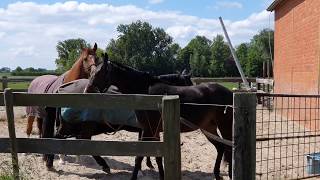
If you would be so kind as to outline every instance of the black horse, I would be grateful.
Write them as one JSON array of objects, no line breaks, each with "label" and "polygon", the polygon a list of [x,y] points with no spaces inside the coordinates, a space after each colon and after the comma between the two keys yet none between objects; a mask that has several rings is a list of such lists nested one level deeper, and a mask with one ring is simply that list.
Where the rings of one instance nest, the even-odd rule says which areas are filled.
[{"label": "black horse", "polygon": [[[44,120],[43,127],[42,137],[45,138],[52,138],[50,137],[59,138],[75,137],[78,139],[91,139],[92,136],[104,133],[108,133],[115,132],[115,130],[125,130],[131,132],[139,132],[139,139],[142,137],[140,128],[123,125],[108,124],[93,122],[87,122],[69,123],[63,120],[60,115],[60,112],[57,108],[47,107],[46,110],[47,115]],[[165,75],[162,75],[155,77],[161,81],[178,85],[185,85],[189,86],[192,85],[191,76],[187,74],[169,74]],[[93,156],[97,163],[101,166],[103,171],[110,173],[110,168],[103,158],[99,156]],[[46,166],[50,169],[53,167],[53,154],[47,154],[44,158],[46,162]],[[84,88],[82,88],[78,83],[76,91],[69,91],[69,93],[83,92]],[[148,156],[147,165],[149,168],[153,168],[152,164]],[[54,125],[56,122],[58,125],[58,129],[56,133],[54,133]],[[83,78],[82,82],[85,82]],[[100,91],[102,92],[106,90]]]},{"label": "black horse", "polygon": [[[120,92],[127,94],[136,94],[179,95],[181,104],[180,111],[181,117],[190,123],[196,126],[197,128],[191,127],[181,123],[181,132],[186,132],[195,130],[199,128],[217,136],[219,136],[217,132],[218,128],[224,139],[232,140],[232,132],[233,114],[232,109],[227,107],[233,104],[233,93],[225,87],[215,83],[202,84],[194,86],[173,86],[169,83],[165,83],[157,78],[147,73],[139,71],[116,62],[106,61],[104,63],[98,66],[95,73],[90,79],[89,90],[98,89],[100,91],[109,87],[110,85],[114,85],[118,87]],[[158,140],[159,133],[162,129],[160,122],[161,116],[158,111],[136,111],[136,113],[138,120],[143,126],[143,135],[142,140]],[[217,179],[220,179],[220,165],[224,153],[225,159],[229,164],[229,175],[231,178],[231,165],[232,155],[230,146],[226,146],[221,143],[214,140],[208,133],[203,133],[207,138],[216,148],[218,153],[214,169],[214,174]],[[143,157],[136,157],[135,167],[133,172],[132,179],[137,179],[137,175],[140,168]],[[162,158],[158,156],[157,161],[160,177],[163,180],[164,174],[162,167]],[[155,137],[157,138],[150,139],[150,137]]]}]

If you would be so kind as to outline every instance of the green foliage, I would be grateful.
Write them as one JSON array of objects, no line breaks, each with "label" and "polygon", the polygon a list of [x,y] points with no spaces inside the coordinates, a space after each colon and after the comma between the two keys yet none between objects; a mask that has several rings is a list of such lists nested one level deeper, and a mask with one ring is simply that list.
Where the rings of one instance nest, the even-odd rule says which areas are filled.
[{"label": "green foliage", "polygon": [[187,63],[186,67],[189,67],[188,62],[190,65],[191,69],[191,73],[195,76],[209,76],[209,71],[208,67],[210,62],[210,54],[211,56],[210,47],[211,41],[205,37],[203,36],[197,36],[193,39],[192,39],[184,49],[184,54],[178,57],[186,58],[182,60]]},{"label": "green foliage", "polygon": [[0,73],[8,73],[12,70],[11,69],[7,67],[3,67],[1,68],[0,69]]},{"label": "green foliage", "polygon": [[[181,72],[185,69],[191,72],[193,76],[204,77],[222,77],[239,76],[239,74],[229,48],[222,35],[217,35],[212,41],[203,36],[196,36],[182,49],[177,43],[173,43],[173,39],[161,28],[153,27],[148,22],[137,21],[130,24],[121,24],[116,28],[119,34],[116,39],[111,39],[105,50],[111,60],[123,63],[143,71],[147,71],[156,75],[161,74]],[[270,61],[272,58],[274,50],[274,36],[273,30],[268,29],[264,29],[251,39],[250,43],[243,43],[236,47],[236,53],[242,67],[246,76],[255,77],[262,75],[262,70],[263,62]],[[23,69],[19,67],[12,71],[12,75],[19,75],[36,76],[46,74],[60,74],[71,68],[71,67],[80,55],[82,47],[91,47],[84,39],[68,39],[63,41],[59,41],[56,47],[58,54],[56,61],[57,71],[48,71],[44,69],[39,69],[29,68]],[[104,50],[97,48],[97,57],[103,57]],[[1,68],[0,72],[10,72],[10,68]]]},{"label": "green foliage", "polygon": [[[264,29],[258,34],[254,36],[249,45],[249,48],[247,54],[246,71],[247,75],[253,77],[262,76],[262,72],[263,62],[266,62],[271,60],[274,53],[274,34],[273,30],[268,29]],[[269,36],[270,38],[270,47],[269,44]],[[271,50],[270,48],[271,45]]]},{"label": "green foliage", "polygon": [[71,68],[74,63],[80,55],[82,48],[86,47],[90,47],[90,45],[83,39],[79,39],[70,39],[62,41],[59,41],[56,47],[58,53],[58,57],[55,62],[56,62],[58,72],[64,72]]},{"label": "green foliage", "polygon": [[49,74],[56,75],[58,75],[61,74],[53,70],[48,70],[41,68],[36,69],[31,67],[24,69],[22,69],[22,68],[18,66],[16,69],[11,72],[11,75],[14,76],[39,76]]},{"label": "green foliage", "polygon": [[171,73],[175,71],[177,67],[181,66],[181,63],[176,63],[176,55],[180,48],[178,44],[172,44],[172,38],[161,28],[153,28],[149,23],[145,22],[138,21],[127,25],[122,24],[117,27],[117,30],[119,33],[118,39],[112,39],[108,45],[106,50],[108,54],[110,59],[116,61],[129,65],[140,70],[147,71],[151,72],[155,74]]},{"label": "green foliage", "polygon": [[213,40],[213,42],[211,48],[211,56],[212,60],[210,64],[210,72],[211,76],[215,77],[219,77],[228,76],[227,74],[227,70],[225,68],[226,61],[230,59],[231,55],[228,45],[226,44],[222,35],[217,35]]},{"label": "green foliage", "polygon": [[0,175],[0,180],[14,180],[14,177],[11,175],[7,175],[3,174],[5,175]]}]

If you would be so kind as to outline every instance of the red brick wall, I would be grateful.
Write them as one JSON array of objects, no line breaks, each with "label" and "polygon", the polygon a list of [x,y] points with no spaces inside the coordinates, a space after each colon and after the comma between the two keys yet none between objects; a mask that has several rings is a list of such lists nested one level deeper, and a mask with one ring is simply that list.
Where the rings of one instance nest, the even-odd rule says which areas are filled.
[{"label": "red brick wall", "polygon": [[320,0],[286,0],[275,9],[275,58],[274,69],[275,89],[275,93],[304,94],[319,94],[319,54],[320,45],[319,40]]},{"label": "red brick wall", "polygon": [[[319,73],[320,62],[320,0],[286,0],[275,8],[275,50],[274,73],[275,86],[274,91],[275,93],[296,94],[319,94],[320,71]],[[284,102],[284,108],[288,108],[287,118],[294,121],[298,121],[306,127],[312,129],[320,129],[319,121],[316,125],[316,119],[319,119],[319,101],[314,99],[306,98],[305,102],[301,101],[294,101],[295,99],[291,98],[287,98],[287,102]],[[301,106],[301,109],[295,111],[291,109],[293,107],[297,108]],[[306,111],[306,107],[311,109]]]}]

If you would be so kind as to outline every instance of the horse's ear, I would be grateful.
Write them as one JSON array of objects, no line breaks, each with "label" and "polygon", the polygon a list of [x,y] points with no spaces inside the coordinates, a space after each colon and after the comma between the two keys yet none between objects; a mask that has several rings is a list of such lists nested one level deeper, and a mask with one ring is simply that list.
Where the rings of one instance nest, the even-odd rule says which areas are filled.
[{"label": "horse's ear", "polygon": [[97,44],[95,42],[93,49],[94,52],[96,52],[97,48]]}]

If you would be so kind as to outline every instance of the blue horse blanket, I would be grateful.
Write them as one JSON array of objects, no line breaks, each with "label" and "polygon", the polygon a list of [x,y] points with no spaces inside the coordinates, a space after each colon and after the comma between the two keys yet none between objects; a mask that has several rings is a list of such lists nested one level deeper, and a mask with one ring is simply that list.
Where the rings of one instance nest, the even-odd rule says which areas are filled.
[{"label": "blue horse blanket", "polygon": [[[97,109],[93,108],[82,108],[63,107],[61,110],[61,116],[63,120],[70,123],[89,122],[93,122],[109,124],[114,125],[125,125],[134,127],[141,128],[138,122],[134,111],[130,110],[122,109],[107,109],[101,108]],[[76,93],[83,92],[85,88],[90,81],[86,79],[80,79],[61,85],[57,92],[61,93]],[[114,91],[107,91],[110,93],[114,93]]]},{"label": "blue horse blanket", "polygon": [[135,114],[134,111],[127,110],[121,109],[104,109],[82,108],[72,108],[66,107],[68,108],[61,108],[61,115],[63,120],[70,123],[88,122],[92,122],[103,123],[114,125],[125,125],[134,127],[141,128],[138,122]]}]

